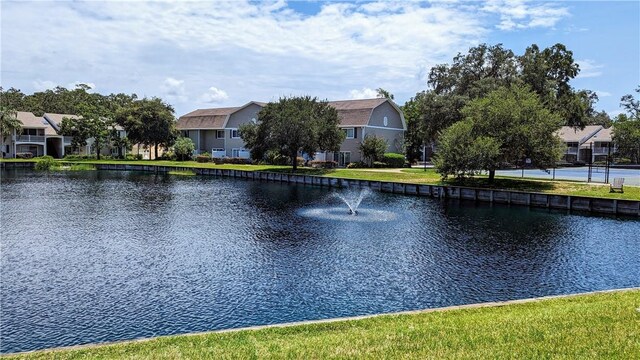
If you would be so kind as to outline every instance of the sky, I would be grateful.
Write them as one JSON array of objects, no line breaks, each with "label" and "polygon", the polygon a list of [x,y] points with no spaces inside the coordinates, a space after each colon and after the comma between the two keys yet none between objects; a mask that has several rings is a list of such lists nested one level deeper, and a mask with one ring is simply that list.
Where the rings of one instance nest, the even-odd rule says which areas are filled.
[{"label": "sky", "polygon": [[98,93],[135,93],[141,97],[159,97],[173,105],[178,116],[199,108],[239,106],[253,100],[269,102],[283,96],[309,95],[328,100],[354,99],[376,97],[375,89],[381,87],[393,93],[398,104],[402,105],[418,92],[428,89],[426,78],[432,65],[450,62],[455,55],[481,43],[501,44],[519,54],[534,42],[542,48],[565,43],[582,70],[572,84],[576,88],[596,91],[600,99],[595,107],[614,116],[620,112],[620,98],[640,85],[640,1],[607,2],[589,1],[512,1],[498,0],[461,2],[451,1],[415,2],[371,1],[345,2],[331,1],[236,1],[192,2],[94,1],[88,2],[44,1],[14,2],[2,0],[0,7],[1,30],[0,85],[5,89],[15,87],[28,94],[61,85],[72,89],[78,83],[88,84]]}]

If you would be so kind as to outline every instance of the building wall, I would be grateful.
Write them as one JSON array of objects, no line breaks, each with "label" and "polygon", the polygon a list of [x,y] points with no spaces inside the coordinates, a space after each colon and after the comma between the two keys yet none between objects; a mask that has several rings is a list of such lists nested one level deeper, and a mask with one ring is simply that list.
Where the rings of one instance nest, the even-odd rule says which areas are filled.
[{"label": "building wall", "polygon": [[258,114],[262,107],[256,104],[252,104],[230,115],[230,117],[226,125],[226,129],[235,129],[239,128],[241,124],[251,123],[253,118],[258,119]]},{"label": "building wall", "polygon": [[237,130],[242,124],[252,123],[252,120],[258,118],[257,116],[262,107],[256,104],[252,104],[230,115],[230,117],[226,125],[225,132],[225,146],[226,156],[232,157],[234,148],[247,150],[244,143],[241,138],[235,139],[231,137],[233,129]]},{"label": "building wall", "polygon": [[216,130],[202,130],[200,135],[201,137],[201,146],[200,151],[203,152],[205,151],[210,153],[213,148],[224,148],[224,139],[216,139]]},{"label": "building wall", "polygon": [[[384,127],[388,128],[403,129],[403,126],[400,114],[389,102],[385,102],[373,110],[368,126]],[[387,118],[387,126],[384,125],[384,119],[385,115]]]},{"label": "building wall", "polygon": [[399,153],[403,153],[404,134],[404,130],[398,129],[385,129],[366,127],[364,131],[364,136],[373,136],[382,137],[386,140],[388,145],[387,152]]}]

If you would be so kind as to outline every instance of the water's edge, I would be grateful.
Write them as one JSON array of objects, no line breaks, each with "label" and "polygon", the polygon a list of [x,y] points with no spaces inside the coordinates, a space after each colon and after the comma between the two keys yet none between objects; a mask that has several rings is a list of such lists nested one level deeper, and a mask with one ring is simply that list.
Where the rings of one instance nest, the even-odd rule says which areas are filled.
[{"label": "water's edge", "polygon": [[316,324],[331,323],[345,321],[354,321],[384,316],[398,316],[411,315],[458,310],[473,309],[489,307],[497,307],[538,302],[555,299],[578,297],[587,295],[611,293],[616,292],[627,292],[640,291],[640,287],[626,288],[603,290],[579,293],[546,296],[530,298],[501,301],[488,302],[432,308],[366,315],[315,320],[309,320],[294,322],[225,329],[181,334],[175,335],[167,335],[129,340],[95,343],[49,348],[22,352],[8,353],[0,354],[0,358],[11,356],[66,351],[80,350],[106,346],[131,344],[145,342],[174,337],[201,336],[214,334],[240,332],[243,331],[254,331],[272,328],[282,328]]},{"label": "water's edge", "polygon": [[[92,164],[99,170],[134,171],[141,171],[159,173],[167,173],[171,171],[191,171],[199,175],[228,177],[310,185],[343,188],[369,188],[376,191],[407,195],[424,196],[443,199],[453,199],[502,204],[565,210],[582,212],[640,217],[640,200],[629,200],[541,193],[510,190],[491,189],[442,185],[435,185],[381,181],[362,180],[311,175],[303,175],[256,171],[169,166],[116,164]],[[34,162],[0,162],[0,167],[7,169],[16,168],[33,168]]]}]

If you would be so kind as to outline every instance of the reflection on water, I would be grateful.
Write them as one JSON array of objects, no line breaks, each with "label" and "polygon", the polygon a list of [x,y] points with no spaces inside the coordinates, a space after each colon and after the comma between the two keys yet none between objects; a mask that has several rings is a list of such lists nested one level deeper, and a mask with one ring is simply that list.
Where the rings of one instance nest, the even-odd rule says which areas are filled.
[{"label": "reflection on water", "polygon": [[1,247],[0,352],[10,352],[68,345],[302,320],[375,313],[634,286],[640,286],[640,261],[638,257],[640,222],[633,219],[570,215],[538,209],[497,206],[375,193],[363,199],[357,216],[350,216],[344,203],[325,188],[203,177],[180,177],[129,172],[71,172],[48,174],[3,170],[1,196],[2,230]]}]

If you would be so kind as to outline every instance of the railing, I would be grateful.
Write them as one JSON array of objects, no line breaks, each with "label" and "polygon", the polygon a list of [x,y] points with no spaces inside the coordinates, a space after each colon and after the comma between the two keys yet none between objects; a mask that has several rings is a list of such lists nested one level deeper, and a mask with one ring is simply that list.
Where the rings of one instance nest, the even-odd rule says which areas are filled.
[{"label": "railing", "polygon": [[211,155],[214,158],[221,158],[226,157],[226,151],[222,150],[212,150]]},{"label": "railing", "polygon": [[[607,154],[609,153],[609,149],[606,147],[595,147],[597,148],[593,148],[593,153],[596,154]],[[614,152],[612,148],[611,151],[612,154]]]},{"label": "railing", "polygon": [[72,137],[70,136],[64,136],[63,139],[64,144],[71,144],[72,140]]},{"label": "railing", "polygon": [[18,135],[16,138],[16,142],[45,142],[45,138],[44,136],[32,135]]},{"label": "railing", "polygon": [[578,147],[567,147],[566,149],[566,153],[569,154],[577,154],[578,152]]}]

